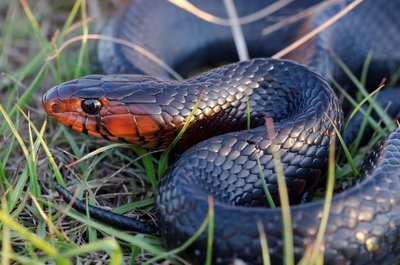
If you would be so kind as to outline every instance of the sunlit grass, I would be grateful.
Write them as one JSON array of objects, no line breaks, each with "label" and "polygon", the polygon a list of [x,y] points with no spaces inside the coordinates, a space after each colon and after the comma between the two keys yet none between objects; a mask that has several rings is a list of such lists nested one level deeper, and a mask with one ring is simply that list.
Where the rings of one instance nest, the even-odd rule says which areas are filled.
[{"label": "sunlit grass", "polygon": [[313,245],[310,249],[306,250],[303,259],[298,263],[301,265],[312,265],[323,264],[323,254],[322,250],[323,248],[323,244],[324,234],[327,228],[329,216],[335,183],[335,158],[336,142],[335,138],[337,134],[337,130],[336,132],[331,134],[330,139],[329,149],[328,168],[326,189],[325,194],[323,207],[321,216],[321,220],[319,225],[317,235]]},{"label": "sunlit grass", "polygon": [[263,265],[270,265],[271,263],[270,259],[268,243],[267,238],[265,232],[263,223],[260,221],[257,222],[257,227],[259,232],[259,236],[261,248],[262,255]]},{"label": "sunlit grass", "polygon": [[279,144],[276,142],[275,135],[274,122],[272,118],[265,118],[265,125],[268,137],[271,142],[270,146],[271,154],[273,159],[275,172],[277,180],[279,191],[279,198],[281,206],[281,211],[283,223],[283,256],[284,264],[290,265],[294,264],[294,252],[292,226],[292,221],[290,207],[288,190],[286,184],[284,173],[283,165],[281,159],[281,155],[277,148]]}]

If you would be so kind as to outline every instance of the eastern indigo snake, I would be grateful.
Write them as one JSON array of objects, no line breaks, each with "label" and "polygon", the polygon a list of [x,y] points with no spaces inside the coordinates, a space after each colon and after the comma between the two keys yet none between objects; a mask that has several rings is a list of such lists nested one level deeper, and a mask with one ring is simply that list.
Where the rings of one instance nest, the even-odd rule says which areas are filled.
[{"label": "eastern indigo snake", "polygon": [[[51,117],[77,131],[115,141],[131,142],[150,148],[167,147],[180,131],[199,100],[193,119],[178,145],[182,149],[197,143],[181,155],[161,181],[156,196],[158,228],[96,208],[90,207],[93,217],[119,227],[162,236],[168,248],[178,247],[198,229],[208,212],[208,195],[213,194],[215,217],[213,260],[216,264],[226,264],[238,259],[253,264],[262,264],[262,259],[257,222],[262,222],[266,235],[273,264],[282,263],[282,217],[280,208],[268,209],[262,206],[267,205],[260,178],[259,159],[271,196],[278,202],[278,190],[272,151],[280,153],[291,202],[299,202],[309,190],[313,190],[325,175],[330,137],[333,133],[333,123],[340,129],[342,124],[342,110],[338,99],[328,82],[350,83],[336,61],[341,58],[353,73],[359,74],[369,51],[373,53],[367,82],[372,86],[377,86],[383,77],[390,77],[400,65],[400,1],[380,1],[366,0],[339,21],[286,57],[296,61],[259,58],[237,63],[228,64],[181,81],[174,81],[169,72],[139,52],[112,42],[102,41],[99,46],[99,61],[107,75],[93,75],[70,81],[52,88],[43,98],[44,108]],[[323,243],[325,264],[391,264],[400,254],[400,129],[394,132],[365,160],[361,181],[343,192],[334,196]],[[207,22],[163,0],[136,0],[126,9],[116,15],[106,31],[111,36],[127,40],[147,49],[186,77],[193,68],[219,62],[237,61],[230,27]],[[251,57],[269,57],[305,32],[312,30],[345,7],[351,1],[333,1],[330,5],[309,15],[304,19],[267,36],[262,33],[277,21],[264,18],[241,25]],[[321,217],[323,200],[291,206],[295,259],[299,260],[315,239]],[[205,257],[207,234],[203,235],[182,254],[193,262],[202,263]],[[290,17],[320,1],[295,1],[274,13],[275,17]],[[242,1],[235,2],[239,16],[243,17],[263,8],[274,1]],[[200,8],[217,16],[227,17],[222,1],[191,1]],[[399,109],[399,93],[394,89],[381,96],[392,103],[388,111],[395,115]],[[264,125],[266,117],[273,119],[276,135],[268,135]],[[85,205],[78,200],[73,207],[85,212]],[[247,129],[247,106],[249,102],[251,129]],[[72,196],[63,189],[58,189],[68,201]],[[121,75],[117,73],[134,73],[138,75]]]}]

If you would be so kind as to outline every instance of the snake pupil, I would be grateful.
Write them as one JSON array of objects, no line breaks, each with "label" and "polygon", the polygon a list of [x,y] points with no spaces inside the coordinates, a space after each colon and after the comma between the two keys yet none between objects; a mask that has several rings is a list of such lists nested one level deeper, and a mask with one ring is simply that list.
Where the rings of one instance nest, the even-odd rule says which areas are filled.
[{"label": "snake pupil", "polygon": [[98,113],[100,110],[102,106],[99,100],[95,99],[86,99],[82,101],[81,105],[84,112],[90,115],[94,115]]}]

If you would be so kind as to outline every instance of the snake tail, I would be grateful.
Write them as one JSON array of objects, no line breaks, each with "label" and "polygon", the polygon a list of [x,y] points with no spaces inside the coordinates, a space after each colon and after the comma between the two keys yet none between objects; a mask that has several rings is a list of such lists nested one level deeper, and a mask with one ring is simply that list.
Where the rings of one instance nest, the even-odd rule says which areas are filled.
[{"label": "snake tail", "polygon": [[89,214],[92,219],[100,220],[104,223],[120,229],[138,232],[139,233],[148,234],[156,236],[160,236],[160,233],[158,227],[139,221],[133,219],[120,214],[113,213],[113,212],[96,207],[91,205],[87,206],[84,201],[80,200],[76,198],[66,189],[57,184],[55,187],[58,192],[69,205],[72,201],[72,207],[79,212],[83,214]]}]

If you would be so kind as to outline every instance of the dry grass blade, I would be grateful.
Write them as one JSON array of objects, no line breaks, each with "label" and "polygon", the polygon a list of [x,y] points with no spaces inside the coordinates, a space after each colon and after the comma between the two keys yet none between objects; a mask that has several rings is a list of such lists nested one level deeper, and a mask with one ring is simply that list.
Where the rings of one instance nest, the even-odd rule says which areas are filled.
[{"label": "dry grass blade", "polygon": [[257,221],[257,226],[259,234],[261,249],[262,251],[263,265],[270,265],[271,263],[270,259],[269,252],[268,244],[266,236],[264,229],[263,223],[261,221]]},{"label": "dry grass blade", "polygon": [[239,22],[241,25],[250,23],[268,16],[273,13],[288,5],[289,4],[295,0],[281,0],[276,2],[275,2],[260,10],[249,15],[239,18]]},{"label": "dry grass blade", "polygon": [[82,35],[71,38],[63,43],[54,53],[48,56],[47,61],[53,60],[55,58],[59,55],[59,53],[73,43],[80,41],[84,39],[91,40],[99,40],[110,41],[119,44],[137,51],[146,57],[153,61],[161,67],[177,80],[183,80],[183,78],[176,72],[165,62],[161,59],[143,47],[123,39],[97,34],[88,34],[85,36]]},{"label": "dry grass blade", "polygon": [[300,263],[300,265],[310,264],[312,265],[321,264],[318,262],[323,256],[323,252],[322,254],[324,235],[328,224],[328,220],[332,202],[333,194],[335,183],[335,160],[336,134],[331,134],[329,146],[328,171],[327,184],[326,193],[321,215],[321,219],[316,238],[312,247],[310,251],[306,252],[305,256]]},{"label": "dry grass blade", "polygon": [[224,2],[231,24],[232,33],[240,61],[244,61],[249,59],[249,56],[247,47],[245,39],[240,25],[239,22],[236,10],[233,0],[224,0]]},{"label": "dry grass blade", "polygon": [[281,20],[278,22],[272,25],[267,27],[262,31],[262,35],[266,36],[284,27],[297,22],[317,12],[319,12],[329,6],[333,3],[339,1],[337,0],[327,0],[322,2],[300,12]]},{"label": "dry grass blade", "polygon": [[285,179],[283,167],[279,151],[273,151],[278,150],[275,142],[276,140],[276,132],[274,126],[274,122],[272,118],[265,118],[265,124],[267,131],[267,135],[271,142],[270,149],[272,150],[271,153],[273,159],[275,172],[278,185],[279,193],[279,197],[281,204],[281,209],[283,224],[283,255],[284,263],[288,265],[293,265],[294,263],[293,237],[292,222],[288,192]]},{"label": "dry grass blade", "polygon": [[332,25],[347,14],[353,9],[357,6],[363,2],[363,0],[356,0],[350,4],[342,10],[335,15],[329,19],[324,23],[307,34],[287,47],[272,56],[272,58],[281,58],[285,56],[305,43],[314,37],[318,34]]},{"label": "dry grass blade", "polygon": [[69,34],[73,32],[82,28],[85,23],[89,25],[91,23],[95,21],[96,20],[92,17],[89,17],[84,20],[76,22],[67,28],[66,29],[64,33],[65,34]]},{"label": "dry grass blade", "polygon": [[[216,16],[202,10],[189,2],[185,0],[168,0],[169,2],[190,13],[196,16],[205,21],[215,24],[223,26],[231,26],[230,20]],[[262,9],[251,14],[238,18],[240,25],[247,24],[253,22],[269,15],[284,7],[295,0],[281,0],[269,5]]]}]

